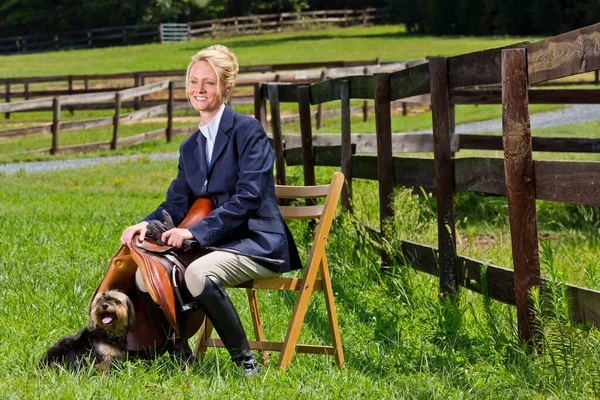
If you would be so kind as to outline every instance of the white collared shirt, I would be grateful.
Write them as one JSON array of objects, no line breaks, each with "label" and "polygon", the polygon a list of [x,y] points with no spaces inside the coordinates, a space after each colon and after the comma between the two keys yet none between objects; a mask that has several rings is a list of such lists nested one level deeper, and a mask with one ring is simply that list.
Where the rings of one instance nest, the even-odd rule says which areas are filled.
[{"label": "white collared shirt", "polygon": [[198,127],[202,134],[206,139],[206,148],[205,146],[207,161],[207,167],[209,167],[211,163],[213,150],[220,123],[225,106],[224,103],[218,112],[212,120],[208,124],[204,125],[201,121]]}]

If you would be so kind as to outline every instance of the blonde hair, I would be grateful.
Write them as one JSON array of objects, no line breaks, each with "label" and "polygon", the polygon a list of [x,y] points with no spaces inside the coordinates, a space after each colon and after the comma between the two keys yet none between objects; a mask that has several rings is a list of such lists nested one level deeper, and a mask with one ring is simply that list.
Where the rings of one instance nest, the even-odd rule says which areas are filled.
[{"label": "blonde hair", "polygon": [[220,44],[216,44],[205,48],[196,53],[191,59],[186,72],[186,94],[188,94],[189,76],[190,71],[193,65],[201,61],[206,61],[214,71],[218,79],[218,85],[222,84],[225,89],[224,96],[224,102],[229,101],[231,94],[239,69],[239,65],[236,57],[230,49]]}]

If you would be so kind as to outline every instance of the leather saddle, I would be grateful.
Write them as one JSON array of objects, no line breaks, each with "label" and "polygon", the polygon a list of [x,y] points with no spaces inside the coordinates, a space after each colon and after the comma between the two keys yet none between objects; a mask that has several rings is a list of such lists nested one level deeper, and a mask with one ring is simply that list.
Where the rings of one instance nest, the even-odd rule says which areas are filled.
[{"label": "leather saddle", "polygon": [[[178,336],[191,337],[199,328],[203,321],[203,313],[195,311],[186,314],[185,325],[183,325],[180,311],[187,293],[183,278],[186,267],[194,260],[207,252],[198,246],[185,251],[162,245],[151,239],[140,241],[137,234],[127,246],[121,245],[109,263],[108,269],[93,294],[92,299],[100,292],[112,289],[118,290],[128,295],[133,302],[136,315],[135,328],[127,335],[127,349],[131,351],[147,351],[155,348],[161,344],[162,337],[157,330],[137,293],[135,282],[135,275],[138,268],[151,297],[160,307]],[[178,227],[186,229],[206,216],[213,210],[213,204],[210,198],[200,198],[195,201],[187,215]]]}]

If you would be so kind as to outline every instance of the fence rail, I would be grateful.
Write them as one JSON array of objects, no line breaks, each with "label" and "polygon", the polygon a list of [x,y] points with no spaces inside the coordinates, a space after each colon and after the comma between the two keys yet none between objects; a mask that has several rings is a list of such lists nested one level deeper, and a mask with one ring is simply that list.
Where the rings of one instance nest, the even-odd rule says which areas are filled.
[{"label": "fence rail", "polygon": [[162,43],[183,40],[205,35],[218,36],[228,36],[279,31],[285,28],[303,29],[309,26],[319,25],[326,26],[332,24],[344,26],[364,25],[383,20],[385,16],[382,11],[374,8],[368,8],[361,10],[334,10],[271,14],[243,17],[236,17],[190,22],[186,24],[153,24],[110,27],[60,33],[54,33],[35,35],[26,35],[0,38],[0,54],[12,54],[112,46],[126,45],[158,42]]}]

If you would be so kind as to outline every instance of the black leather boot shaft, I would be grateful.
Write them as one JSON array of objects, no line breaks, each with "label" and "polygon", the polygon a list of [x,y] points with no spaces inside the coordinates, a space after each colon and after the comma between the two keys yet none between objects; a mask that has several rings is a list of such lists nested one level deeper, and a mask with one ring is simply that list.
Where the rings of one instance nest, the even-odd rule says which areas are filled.
[{"label": "black leather boot shaft", "polygon": [[212,323],[216,331],[230,354],[233,361],[239,364],[247,358],[253,357],[245,332],[235,308],[230,299],[228,294],[218,279],[212,276],[206,276],[205,281],[204,288],[201,294],[196,298],[201,308]]}]

